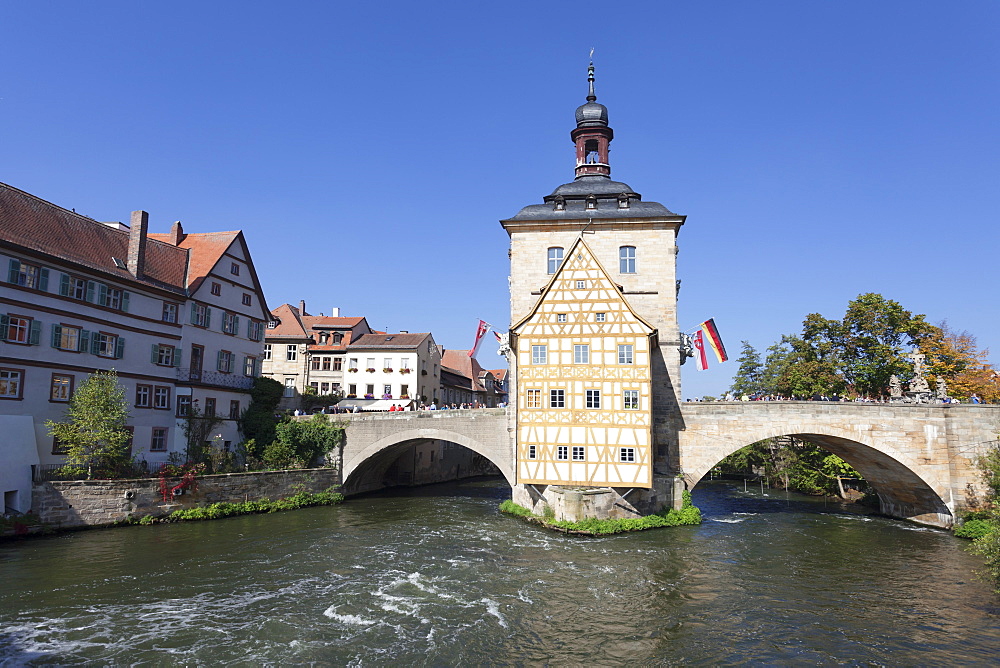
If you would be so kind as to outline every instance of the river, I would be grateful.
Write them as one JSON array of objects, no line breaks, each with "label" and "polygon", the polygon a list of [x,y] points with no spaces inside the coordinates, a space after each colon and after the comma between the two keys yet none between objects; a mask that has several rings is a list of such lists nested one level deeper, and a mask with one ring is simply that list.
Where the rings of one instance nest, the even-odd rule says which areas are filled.
[{"label": "river", "polygon": [[349,500],[344,505],[217,521],[90,531],[0,543],[0,665],[479,665],[540,664],[655,665],[698,664],[994,665],[1000,645],[1000,599],[972,575],[980,562],[962,549],[967,543],[941,531],[860,513],[858,509],[777,491],[767,493],[726,482],[703,483],[693,492],[705,523],[595,539],[559,535],[498,514],[497,505],[510,491],[500,482],[489,480],[385,492]]}]

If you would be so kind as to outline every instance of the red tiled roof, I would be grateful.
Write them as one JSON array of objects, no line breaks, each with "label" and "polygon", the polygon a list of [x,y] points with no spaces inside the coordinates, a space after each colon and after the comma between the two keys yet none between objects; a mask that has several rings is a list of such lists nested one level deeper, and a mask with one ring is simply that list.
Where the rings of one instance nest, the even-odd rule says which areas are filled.
[{"label": "red tiled roof", "polygon": [[[188,288],[194,293],[239,235],[239,231],[228,231],[226,232],[200,233],[186,233],[177,246],[190,251],[190,265],[188,275]],[[148,238],[169,243],[170,234],[149,234]]]},{"label": "red tiled roof", "polygon": [[[0,182],[0,227],[4,241],[109,274],[121,280],[137,280],[128,270],[118,268],[112,258],[128,261],[129,231],[112,227],[63,208]],[[185,286],[185,275],[189,254],[188,250],[163,243],[154,237],[166,235],[148,235],[143,276],[140,282],[181,291]]]},{"label": "red tiled roof", "polygon": [[485,391],[485,387],[479,382],[483,370],[477,360],[473,357],[468,356],[468,350],[445,350],[442,356],[441,363],[442,367],[446,367],[457,374],[470,379],[473,383],[473,389],[477,391]]},{"label": "red tiled roof", "polygon": [[284,304],[271,311],[274,318],[279,321],[278,326],[272,329],[265,329],[265,338],[276,338],[280,337],[299,338],[308,338],[308,335],[299,318],[299,312],[297,308],[288,304]]},{"label": "red tiled roof", "polygon": [[493,370],[486,370],[493,375],[495,379],[499,381],[503,381],[506,377],[508,373],[509,369],[497,369]]}]

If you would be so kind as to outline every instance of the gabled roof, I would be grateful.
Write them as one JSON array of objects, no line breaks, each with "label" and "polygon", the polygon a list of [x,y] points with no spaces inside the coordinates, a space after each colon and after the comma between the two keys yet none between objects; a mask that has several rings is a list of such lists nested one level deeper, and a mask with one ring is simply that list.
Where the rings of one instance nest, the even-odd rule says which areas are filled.
[{"label": "gabled roof", "polygon": [[478,361],[473,357],[468,356],[468,350],[444,350],[441,360],[441,366],[448,369],[452,372],[470,380],[473,391],[486,391],[480,380],[482,376],[483,370]]},{"label": "gabled roof", "polygon": [[580,235],[566,254],[562,263],[546,285],[532,309],[518,322],[512,324],[511,331],[517,334],[522,327],[536,316],[542,306],[554,292],[575,292],[572,287],[563,287],[566,274],[583,272],[589,274],[597,273],[597,285],[588,286],[586,290],[594,295],[593,300],[605,303],[620,302],[628,314],[635,319],[638,327],[650,335],[656,332],[656,328],[635,312],[623,295],[620,287],[612,279],[597,257]]},{"label": "gabled roof", "polygon": [[415,349],[424,343],[431,334],[427,333],[409,333],[401,334],[369,333],[361,336],[348,347],[349,350],[383,350],[406,349]]},{"label": "gabled roof", "polygon": [[288,304],[284,304],[271,311],[274,319],[278,321],[278,326],[272,329],[265,330],[265,338],[291,338],[302,339],[309,338],[309,335],[304,328],[297,308]]},{"label": "gabled roof", "polygon": [[[240,235],[240,231],[228,231],[208,233],[186,233],[176,247],[190,251],[190,262],[187,279],[187,286],[192,294],[197,291],[201,284],[222,257]],[[147,238],[169,244],[170,234],[156,233],[150,233]]]},{"label": "gabled roof", "polygon": [[323,316],[316,316],[305,314],[301,318],[304,326],[311,329],[315,328],[320,329],[352,329],[366,320],[365,317],[345,317]]},{"label": "gabled roof", "polygon": [[496,369],[494,370],[488,370],[489,373],[493,375],[496,380],[501,382],[506,379],[509,371],[509,369]]},{"label": "gabled roof", "polygon": [[65,209],[8,185],[0,182],[0,228],[4,242],[29,250],[35,251],[104,273],[118,280],[136,282],[183,293],[185,286],[185,270],[188,264],[188,250],[160,242],[150,235],[146,245],[143,279],[138,279],[126,269],[117,268],[112,257],[127,261],[130,231],[110,226]]}]

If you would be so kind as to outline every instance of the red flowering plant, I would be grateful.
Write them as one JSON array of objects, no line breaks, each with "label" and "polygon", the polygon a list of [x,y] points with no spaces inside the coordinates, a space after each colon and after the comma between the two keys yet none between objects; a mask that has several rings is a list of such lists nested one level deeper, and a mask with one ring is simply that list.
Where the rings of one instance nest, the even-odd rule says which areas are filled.
[{"label": "red flowering plant", "polygon": [[[189,462],[182,465],[170,464],[165,465],[159,473],[160,491],[164,503],[169,502],[173,497],[178,495],[184,490],[197,491],[196,475],[204,473],[206,467],[204,463],[196,464]],[[171,487],[167,479],[179,477],[180,481],[175,485]]]}]

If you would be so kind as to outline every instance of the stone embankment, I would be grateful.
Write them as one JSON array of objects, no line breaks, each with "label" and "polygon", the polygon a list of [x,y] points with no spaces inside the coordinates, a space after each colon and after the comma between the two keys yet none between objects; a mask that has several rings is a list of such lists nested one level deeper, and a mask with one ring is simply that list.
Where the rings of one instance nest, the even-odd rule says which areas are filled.
[{"label": "stone embankment", "polygon": [[[164,503],[159,479],[96,480],[84,481],[54,481],[35,483],[33,490],[33,511],[44,524],[51,528],[62,529],[103,526],[147,515],[162,517],[176,510],[223,502],[235,503],[265,499],[275,500],[291,496],[300,491],[317,492],[341,485],[339,468],[322,468],[197,476],[194,487]],[[169,489],[178,484],[180,478],[167,478]]]}]

